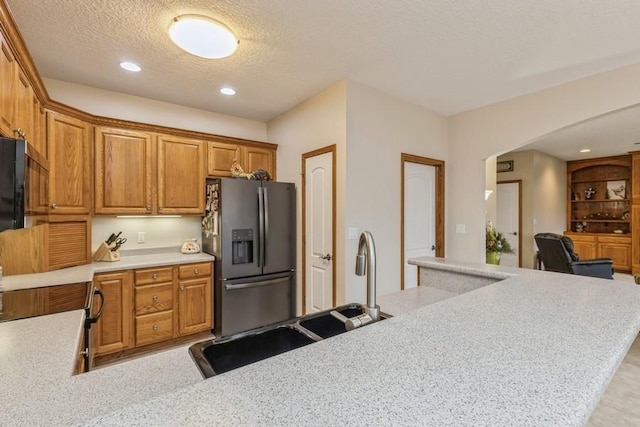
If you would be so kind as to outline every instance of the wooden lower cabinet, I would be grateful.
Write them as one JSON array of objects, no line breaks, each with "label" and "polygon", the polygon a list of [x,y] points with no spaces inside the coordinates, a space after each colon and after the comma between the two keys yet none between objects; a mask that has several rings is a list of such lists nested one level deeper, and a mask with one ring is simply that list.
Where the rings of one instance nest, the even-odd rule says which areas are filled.
[{"label": "wooden lower cabinet", "polygon": [[[94,326],[95,330],[94,339],[96,356],[124,350],[134,346],[133,303],[133,276],[132,271],[110,273],[94,275],[94,286],[103,292],[105,305],[101,317]],[[97,300],[94,304],[101,304]]]},{"label": "wooden lower cabinet", "polygon": [[574,250],[582,260],[597,258],[609,258],[613,260],[613,267],[616,272],[630,272],[632,263],[631,240],[631,236],[589,233],[573,233],[567,232],[564,234],[571,238],[574,244]]},{"label": "wooden lower cabinet", "polygon": [[212,307],[213,303],[212,288],[212,277],[213,279],[212,263],[200,263],[198,264],[183,265],[178,268],[179,274],[179,278],[177,295],[178,309],[178,335],[186,335],[208,330],[212,328]]},{"label": "wooden lower cabinet", "polygon": [[213,307],[212,292],[213,266],[211,262],[198,263],[148,268],[98,275],[94,277],[94,285],[105,293],[105,309],[96,329],[95,340],[95,354],[100,356],[111,353],[122,352],[118,357],[129,354],[141,347],[165,342],[212,329]]}]

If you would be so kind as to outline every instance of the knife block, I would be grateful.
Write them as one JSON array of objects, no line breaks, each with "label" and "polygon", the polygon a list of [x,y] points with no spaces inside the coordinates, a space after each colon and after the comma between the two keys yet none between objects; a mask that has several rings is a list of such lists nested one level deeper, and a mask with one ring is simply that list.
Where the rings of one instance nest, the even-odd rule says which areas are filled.
[{"label": "knife block", "polygon": [[104,242],[102,242],[96,251],[93,256],[93,261],[102,261],[111,262],[120,261],[120,254],[119,250],[112,251],[112,249],[116,244],[108,245]]}]

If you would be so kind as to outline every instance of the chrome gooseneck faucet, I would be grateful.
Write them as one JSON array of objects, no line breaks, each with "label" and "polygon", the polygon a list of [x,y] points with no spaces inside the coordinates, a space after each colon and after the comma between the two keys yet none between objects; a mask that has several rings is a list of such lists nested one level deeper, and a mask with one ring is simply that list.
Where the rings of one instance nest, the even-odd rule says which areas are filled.
[{"label": "chrome gooseneck faucet", "polygon": [[365,231],[360,235],[356,260],[355,274],[359,276],[364,276],[366,271],[367,283],[367,302],[365,310],[365,314],[371,317],[372,322],[380,320],[380,309],[376,302],[376,259],[375,246],[373,237],[369,231]]},{"label": "chrome gooseneck faucet", "polygon": [[359,276],[367,275],[367,303],[364,309],[364,313],[354,317],[348,318],[339,312],[334,310],[329,313],[334,317],[344,323],[347,330],[352,330],[370,323],[380,320],[380,309],[376,302],[376,261],[375,246],[373,238],[370,232],[366,231],[360,235],[358,247],[358,252],[356,258],[356,264],[355,273]]}]

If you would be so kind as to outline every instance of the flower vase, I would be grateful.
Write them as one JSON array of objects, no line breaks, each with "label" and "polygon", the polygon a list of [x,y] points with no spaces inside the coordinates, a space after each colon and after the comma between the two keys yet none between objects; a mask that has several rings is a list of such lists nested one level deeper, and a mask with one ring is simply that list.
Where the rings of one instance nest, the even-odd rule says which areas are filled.
[{"label": "flower vase", "polygon": [[499,265],[500,263],[500,252],[490,251],[486,253],[486,263],[488,264]]}]

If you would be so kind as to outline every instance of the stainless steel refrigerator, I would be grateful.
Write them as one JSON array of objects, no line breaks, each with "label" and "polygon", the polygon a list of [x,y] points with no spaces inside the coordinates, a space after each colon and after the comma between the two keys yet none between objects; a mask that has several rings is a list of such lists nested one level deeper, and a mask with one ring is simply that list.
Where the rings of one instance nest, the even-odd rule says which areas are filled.
[{"label": "stainless steel refrigerator", "polygon": [[295,201],[295,185],[291,183],[249,180],[236,178],[207,179],[206,190],[206,211],[202,223],[202,250],[215,256],[214,287],[214,333],[217,337],[230,335],[295,317],[296,210]]}]

